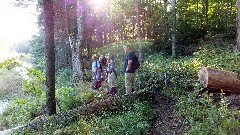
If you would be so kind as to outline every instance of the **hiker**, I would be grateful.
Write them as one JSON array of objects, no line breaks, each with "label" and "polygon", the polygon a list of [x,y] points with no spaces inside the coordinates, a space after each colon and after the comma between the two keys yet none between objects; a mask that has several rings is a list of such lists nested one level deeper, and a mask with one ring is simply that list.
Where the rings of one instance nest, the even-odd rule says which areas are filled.
[{"label": "hiker", "polygon": [[117,71],[115,67],[115,61],[112,54],[110,53],[108,53],[107,56],[108,61],[107,70],[107,74],[108,90],[108,94],[112,94],[112,95],[116,94],[117,90],[116,92],[117,78]]},{"label": "hiker", "polygon": [[100,88],[101,86],[101,72],[102,70],[100,66],[100,63],[99,63],[97,55],[96,54],[92,56],[92,61],[93,59],[92,66],[93,79],[93,83],[91,87],[96,90]]},{"label": "hiker", "polygon": [[99,58],[99,61],[101,69],[102,69],[101,76],[102,81],[104,81],[106,77],[106,71],[107,59],[102,53]]},{"label": "hiker", "polygon": [[126,54],[126,58],[124,62],[124,67],[125,77],[125,81],[126,95],[131,93],[134,92],[134,87],[133,89],[134,84],[134,80],[136,69],[138,69],[140,65],[138,61],[138,58],[128,45],[124,45],[123,47]]}]

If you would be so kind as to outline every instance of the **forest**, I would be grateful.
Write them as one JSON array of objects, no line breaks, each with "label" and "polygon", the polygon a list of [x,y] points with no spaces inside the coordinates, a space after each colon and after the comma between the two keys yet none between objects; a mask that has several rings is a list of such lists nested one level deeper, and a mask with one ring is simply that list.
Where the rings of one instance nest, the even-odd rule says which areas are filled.
[{"label": "forest", "polygon": [[[0,134],[24,134],[69,135],[188,135],[239,135],[240,121],[240,115],[239,111],[240,105],[240,52],[240,0],[37,0],[19,0],[11,2],[15,7],[27,9],[31,3],[37,3],[35,9],[37,13],[37,23],[39,32],[28,41],[15,45],[16,56],[6,59],[0,59]],[[92,55],[97,56],[111,54],[115,61],[116,73],[116,94],[109,94],[107,86],[102,85],[102,89],[92,89],[93,80],[92,63]],[[124,50],[127,45],[136,54],[141,66],[136,70],[133,85],[135,91],[126,95],[126,76],[124,64],[128,54]],[[202,68],[213,69],[217,72],[226,71],[230,76],[209,73],[209,85],[204,84],[201,80],[200,72]],[[0,39],[0,47],[6,44]],[[217,79],[210,82],[214,75]],[[102,84],[109,84],[104,79]],[[236,80],[223,81],[231,78]],[[218,87],[214,85],[220,85],[225,87]],[[222,84],[217,84],[219,80]],[[230,87],[234,89],[229,91]]]}]

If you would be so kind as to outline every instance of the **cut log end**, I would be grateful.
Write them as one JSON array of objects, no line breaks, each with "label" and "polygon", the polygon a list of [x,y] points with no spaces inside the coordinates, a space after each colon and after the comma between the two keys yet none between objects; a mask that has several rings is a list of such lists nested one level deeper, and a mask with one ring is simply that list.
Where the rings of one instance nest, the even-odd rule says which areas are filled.
[{"label": "cut log end", "polygon": [[198,78],[199,76],[199,81],[205,85],[207,88],[208,80],[208,75],[207,68],[203,67],[205,68],[203,68],[199,71]]},{"label": "cut log end", "polygon": [[236,73],[227,71],[220,70],[208,68],[204,67],[205,68],[200,69],[198,76],[199,77],[199,81],[205,85],[206,87],[214,89],[218,89],[220,90],[232,92],[236,93],[240,93],[240,75]]}]

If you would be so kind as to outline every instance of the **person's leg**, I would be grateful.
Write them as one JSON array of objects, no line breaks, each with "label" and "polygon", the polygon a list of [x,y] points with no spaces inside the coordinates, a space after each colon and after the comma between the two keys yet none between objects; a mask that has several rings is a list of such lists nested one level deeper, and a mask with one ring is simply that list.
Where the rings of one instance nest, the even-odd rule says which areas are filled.
[{"label": "person's leg", "polygon": [[109,74],[108,77],[108,85],[109,91],[111,89],[112,85],[112,81],[111,74]]},{"label": "person's leg", "polygon": [[126,94],[130,94],[131,93],[133,88],[134,76],[136,74],[132,73],[125,73],[125,82]]},{"label": "person's leg", "polygon": [[101,80],[101,72],[102,74],[101,70],[98,70],[97,73],[97,79],[100,80]]}]

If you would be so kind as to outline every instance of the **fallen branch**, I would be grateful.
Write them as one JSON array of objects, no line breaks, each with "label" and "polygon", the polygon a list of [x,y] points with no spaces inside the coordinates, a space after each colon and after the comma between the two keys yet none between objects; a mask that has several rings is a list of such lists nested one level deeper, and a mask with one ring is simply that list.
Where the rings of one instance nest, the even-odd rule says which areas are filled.
[{"label": "fallen branch", "polygon": [[153,92],[145,91],[141,91],[128,95],[112,96],[105,99],[100,100],[83,106],[81,106],[72,110],[70,110],[66,112],[58,114],[54,116],[46,117],[41,117],[37,118],[31,122],[25,125],[11,129],[4,131],[7,133],[11,133],[24,131],[29,130],[36,130],[53,125],[58,124],[63,124],[63,125],[70,121],[73,121],[80,116],[90,116],[93,114],[97,114],[100,112],[107,110],[113,110],[117,109],[127,102],[131,103],[132,102],[136,101],[137,98],[145,98],[150,96],[154,96]]}]

